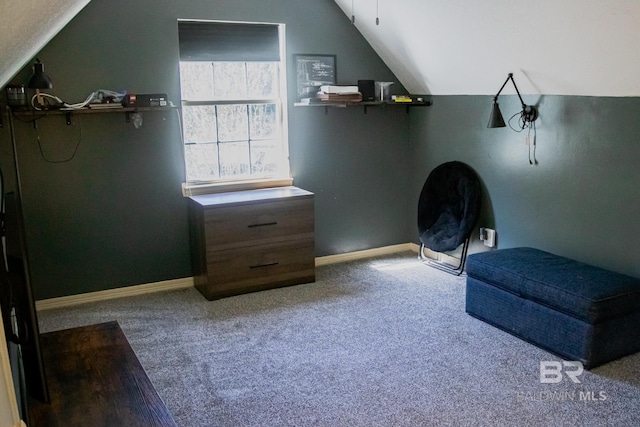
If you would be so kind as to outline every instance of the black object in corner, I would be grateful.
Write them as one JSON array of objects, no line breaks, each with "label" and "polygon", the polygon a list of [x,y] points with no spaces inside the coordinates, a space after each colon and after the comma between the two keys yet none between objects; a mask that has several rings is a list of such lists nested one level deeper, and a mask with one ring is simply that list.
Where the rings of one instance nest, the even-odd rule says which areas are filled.
[{"label": "black object in corner", "polygon": [[473,231],[480,211],[481,189],[478,175],[467,165],[458,161],[452,161],[438,166],[429,175],[421,192],[418,205],[418,230],[421,243],[420,256],[421,260],[427,260],[423,253],[424,247],[438,253],[456,250],[461,245],[463,245],[462,253],[459,266],[450,268],[448,264],[438,263],[438,266],[460,275],[464,268],[470,236]]}]

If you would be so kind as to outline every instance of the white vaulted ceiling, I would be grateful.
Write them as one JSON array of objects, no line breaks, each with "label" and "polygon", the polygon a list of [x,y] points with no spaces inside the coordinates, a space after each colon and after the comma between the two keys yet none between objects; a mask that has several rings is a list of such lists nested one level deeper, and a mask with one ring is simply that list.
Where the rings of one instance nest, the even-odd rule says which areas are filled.
[{"label": "white vaulted ceiling", "polygon": [[[521,93],[532,94],[586,95],[597,96],[640,96],[640,56],[636,53],[640,42],[640,0],[538,0],[534,2],[522,0],[334,0],[348,17],[355,15],[355,25],[407,89],[413,93],[427,93],[438,95],[495,94],[509,72],[513,72]],[[5,84],[91,0],[0,0],[0,87]],[[514,93],[509,85],[504,93]],[[376,15],[381,21],[376,26]]]},{"label": "white vaulted ceiling", "polygon": [[0,87],[5,85],[25,65],[91,0],[0,0]]},{"label": "white vaulted ceiling", "polygon": [[[640,1],[636,0],[491,0],[481,1],[459,0],[334,0],[348,17],[355,15],[355,25],[410,92],[439,95],[462,94],[496,94],[509,72],[513,74],[522,93],[543,94],[607,96],[640,96],[640,29]],[[504,93],[514,93],[509,84]],[[376,10],[381,23],[376,26]]]}]

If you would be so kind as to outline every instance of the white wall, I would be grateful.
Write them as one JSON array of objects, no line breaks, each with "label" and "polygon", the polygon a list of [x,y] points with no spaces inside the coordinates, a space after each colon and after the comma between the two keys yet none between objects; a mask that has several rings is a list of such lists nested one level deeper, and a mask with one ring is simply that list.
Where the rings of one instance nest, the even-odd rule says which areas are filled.
[{"label": "white wall", "polygon": [[[66,25],[90,0],[0,0],[0,59],[0,87],[8,83],[17,72],[32,59],[32,57]],[[112,17],[105,17],[106,21]],[[103,23],[95,23],[99,25]]]},{"label": "white wall", "polygon": [[[640,0],[539,0],[534,2],[521,0],[489,0],[484,2],[463,0],[335,0],[349,18],[355,12],[357,27],[403,83],[413,93],[429,93],[437,95],[460,94],[495,94],[509,71],[513,72],[522,93],[544,94],[606,96],[640,96],[640,56],[636,52],[640,37],[637,25],[640,20]],[[0,87],[8,82],[89,0],[0,0]],[[376,14],[380,19],[380,26],[375,25]],[[504,93],[513,93],[510,87]],[[105,17],[106,21],[118,17]]]},{"label": "white wall", "polygon": [[[507,0],[469,1],[464,0],[335,0],[350,19],[353,5],[356,26],[411,93],[430,93],[436,95],[495,95],[509,72],[513,72],[520,91],[529,94],[606,96],[640,96],[640,56],[636,53],[640,42],[640,0],[539,0],[535,1]],[[376,2],[379,10],[380,26],[375,26]],[[503,93],[515,93],[510,86]]]}]

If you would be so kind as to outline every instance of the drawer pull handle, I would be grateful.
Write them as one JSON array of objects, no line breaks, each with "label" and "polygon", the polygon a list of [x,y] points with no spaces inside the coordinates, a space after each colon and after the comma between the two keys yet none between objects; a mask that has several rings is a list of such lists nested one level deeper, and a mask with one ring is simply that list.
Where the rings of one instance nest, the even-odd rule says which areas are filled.
[{"label": "drawer pull handle", "polygon": [[252,265],[248,267],[251,269],[260,268],[274,266],[279,264],[278,262],[275,262],[271,263],[256,265]]},{"label": "drawer pull handle", "polygon": [[266,226],[276,225],[279,224],[275,221],[273,222],[264,223],[254,224],[248,225],[248,228],[252,228]]}]

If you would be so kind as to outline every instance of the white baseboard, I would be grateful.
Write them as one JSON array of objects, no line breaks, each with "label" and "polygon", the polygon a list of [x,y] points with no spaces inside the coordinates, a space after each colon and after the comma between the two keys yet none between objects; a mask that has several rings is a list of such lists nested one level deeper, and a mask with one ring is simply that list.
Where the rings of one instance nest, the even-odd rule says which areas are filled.
[{"label": "white baseboard", "polygon": [[123,297],[134,296],[156,292],[189,288],[194,286],[194,282],[192,277],[177,279],[145,284],[80,294],[35,301],[36,311],[67,307],[75,305],[112,299]]},{"label": "white baseboard", "polygon": [[412,243],[406,243],[358,251],[340,254],[318,257],[315,260],[315,265],[318,266],[350,261],[395,253],[411,250],[417,253],[419,249],[419,246]]},{"label": "white baseboard", "polygon": [[[189,288],[194,286],[194,280],[192,276],[186,278],[170,280],[153,283],[138,285],[61,297],[39,300],[35,302],[36,311],[40,311],[67,307],[82,304],[118,298],[124,297],[135,296],[157,292]],[[401,252],[410,250],[417,253],[419,250],[419,246],[413,243],[407,243],[377,248],[315,258],[315,265],[319,266],[362,259]]]}]

